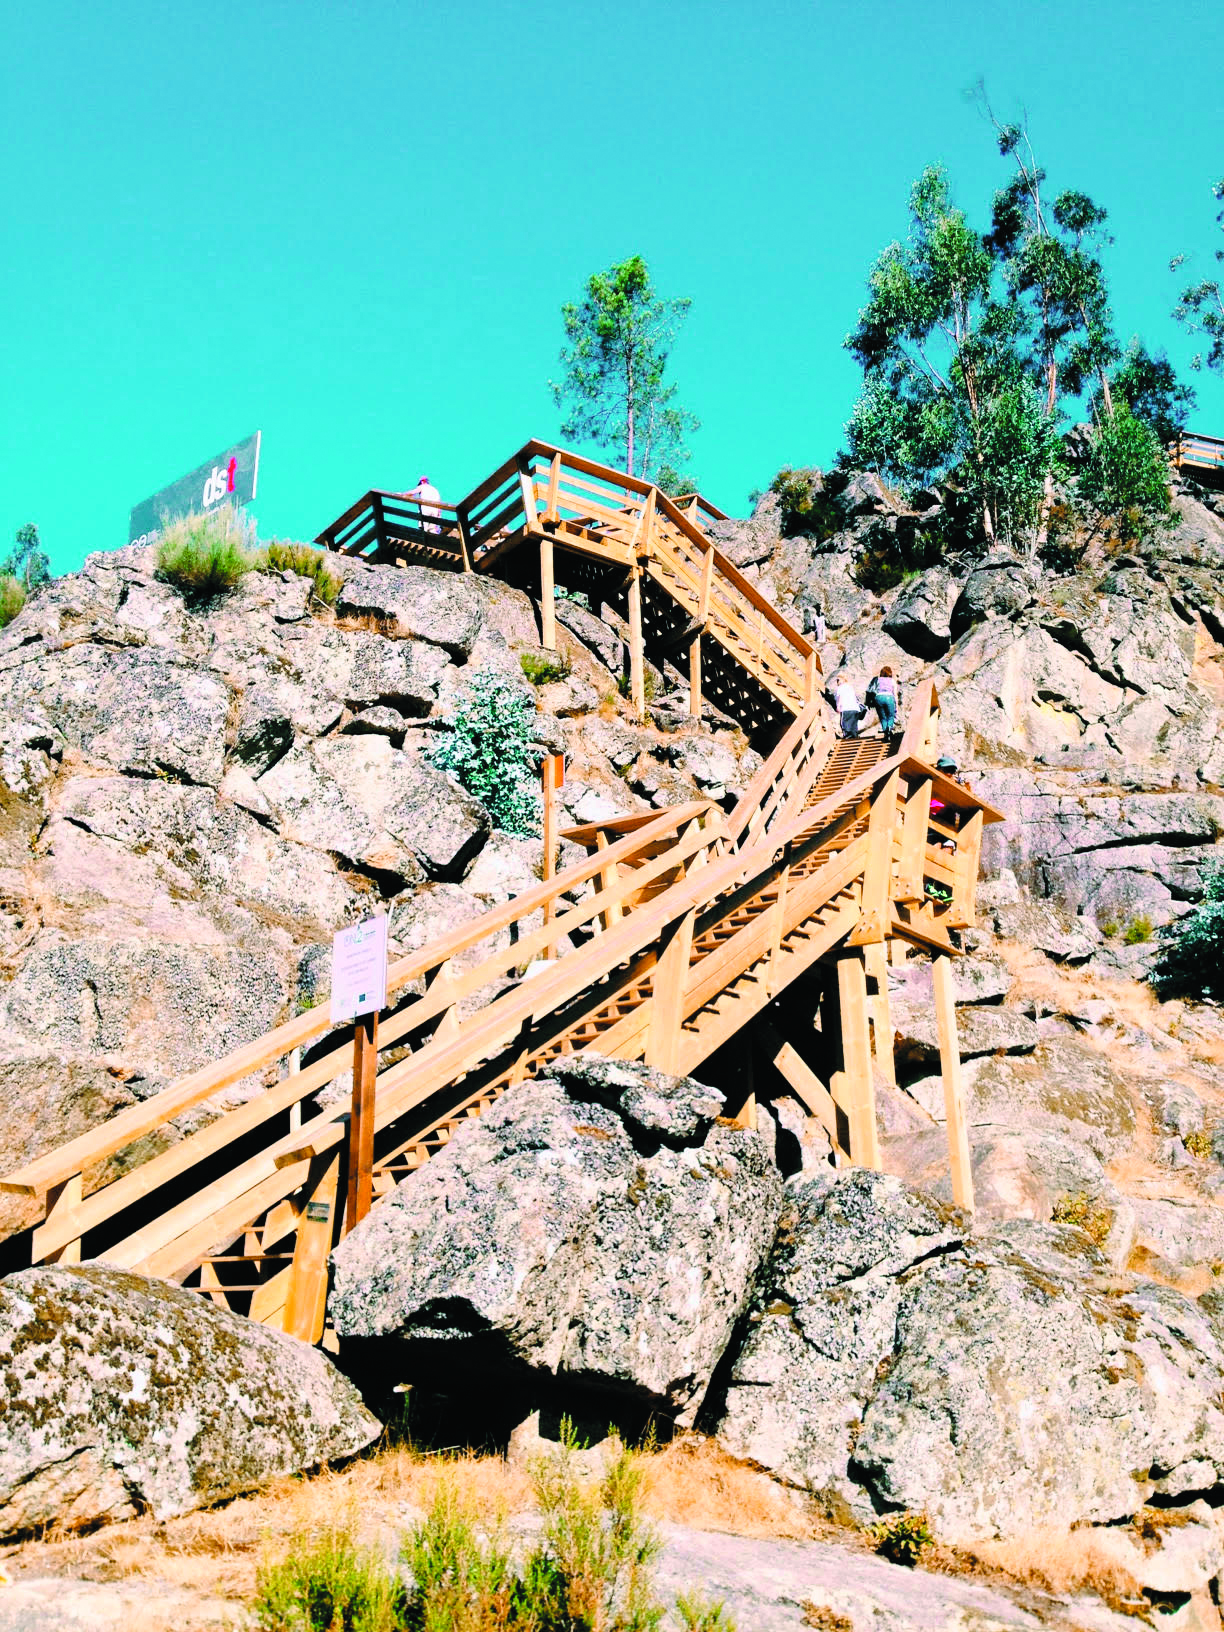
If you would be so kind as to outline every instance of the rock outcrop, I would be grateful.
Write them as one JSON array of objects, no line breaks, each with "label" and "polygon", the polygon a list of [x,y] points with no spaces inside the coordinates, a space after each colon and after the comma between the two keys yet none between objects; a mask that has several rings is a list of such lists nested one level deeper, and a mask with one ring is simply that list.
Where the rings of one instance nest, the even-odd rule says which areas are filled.
[{"label": "rock outcrop", "polygon": [[381,1431],[354,1389],[320,1352],[160,1281],[93,1266],[39,1266],[0,1281],[0,1534],[11,1535],[54,1524],[73,1528],[147,1512],[162,1519],[361,1450]]},{"label": "rock outcrop", "polygon": [[693,1419],[772,1240],[782,1185],[760,1135],[715,1123],[722,1097],[697,1084],[634,1065],[578,1056],[550,1077],[511,1089],[483,1117],[460,1128],[440,1154],[401,1183],[336,1249],[329,1311],[341,1340],[399,1338],[410,1361],[435,1378],[466,1366],[523,1378],[533,1374],[623,1396],[686,1423]]},{"label": "rock outcrop", "polygon": [[1171,1499],[1214,1488],[1224,1469],[1224,1354],[1206,1316],[1182,1295],[1148,1281],[1112,1274],[1083,1231],[1016,1222],[970,1241],[949,1210],[883,1176],[854,1172],[836,1181],[792,1180],[779,1241],[754,1302],[748,1335],[732,1369],[717,1432],[728,1447],[803,1487],[836,1493],[864,1518],[896,1510],[925,1511],[947,1541],[1018,1535],[1040,1526],[1113,1521],[1135,1512],[1151,1497]]}]

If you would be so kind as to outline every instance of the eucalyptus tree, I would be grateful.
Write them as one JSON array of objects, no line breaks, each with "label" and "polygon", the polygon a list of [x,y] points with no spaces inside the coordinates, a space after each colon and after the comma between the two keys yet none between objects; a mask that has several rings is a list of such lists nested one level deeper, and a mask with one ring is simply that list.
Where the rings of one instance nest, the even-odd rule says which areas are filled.
[{"label": "eucalyptus tree", "polygon": [[[1204,336],[1205,348],[1192,358],[1191,367],[1197,370],[1204,367],[1224,375],[1224,282],[1219,274],[1185,286],[1173,313],[1174,318],[1190,332]],[[1213,185],[1212,192],[1217,201],[1224,201],[1224,178]],[[1216,226],[1224,233],[1224,206],[1216,214]],[[1179,255],[1171,263],[1171,269],[1176,270],[1186,262],[1187,256]],[[1224,264],[1224,247],[1214,250],[1214,260]]]},{"label": "eucalyptus tree", "polygon": [[986,539],[1015,541],[1033,529],[1048,473],[1059,455],[1056,428],[1023,364],[1024,312],[996,277],[997,254],[954,203],[945,171],[929,166],[911,188],[909,240],[888,245],[873,266],[857,328],[845,342],[864,369],[864,387],[847,428],[851,457],[906,486],[955,473],[977,502]]},{"label": "eucalyptus tree", "polygon": [[650,477],[662,472],[671,485],[681,486],[680,468],[691,456],[685,441],[700,422],[676,401],[677,386],[666,378],[672,345],[692,303],[688,298],[663,298],[656,293],[644,258],[635,255],[588,279],[582,301],[563,304],[562,313],[566,342],[559,357],[565,371],[560,382],[549,382],[554,400],[563,413],[562,435],[595,445],[607,458],[620,460],[628,474]]}]

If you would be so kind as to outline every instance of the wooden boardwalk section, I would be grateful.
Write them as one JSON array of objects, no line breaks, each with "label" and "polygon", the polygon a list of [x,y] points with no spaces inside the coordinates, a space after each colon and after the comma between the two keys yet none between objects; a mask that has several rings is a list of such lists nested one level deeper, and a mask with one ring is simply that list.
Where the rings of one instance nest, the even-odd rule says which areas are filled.
[{"label": "wooden boardwalk section", "polygon": [[1200,486],[1224,492],[1224,439],[1186,433],[1181,433],[1170,446],[1170,458],[1174,469]]},{"label": "wooden boardwalk section", "polygon": [[495,574],[531,592],[541,603],[541,645],[555,649],[554,589],[570,587],[614,608],[628,627],[629,695],[640,710],[645,703],[645,661],[682,665],[695,715],[706,697],[756,738],[769,737],[788,724],[818,692],[819,661],[812,645],[711,542],[702,527],[723,514],[698,495],[674,501],[650,483],[541,442],[529,442],[456,505],[439,505],[437,516],[425,516],[415,501],[373,490],[321,532],[317,541],[331,549],[372,560]]},{"label": "wooden boardwalk section", "polygon": [[[561,1055],[586,1051],[694,1073],[729,1089],[728,1113],[752,1124],[758,1093],[792,1092],[827,1129],[837,1160],[877,1167],[876,1080],[894,1081],[886,966],[908,945],[932,955],[954,1195],[966,1207],[973,1202],[950,974],[956,931],[972,925],[982,826],[1001,814],[935,769],[939,700],[931,682],[917,689],[902,734],[838,742],[806,652],[770,619],[746,626],[738,576],[689,533],[699,525],[649,490],[619,512],[614,534],[591,547],[597,570],[628,574],[707,614],[699,635],[748,677],[735,691],[759,719],[774,708],[790,722],[730,817],[708,800],[572,830],[587,859],[390,966],[387,1005],[376,1026],[332,1026],[327,1008],[308,1011],[0,1180],[0,1188],[38,1200],[42,1219],[15,1243],[27,1263],[96,1259],[194,1287],[214,1300],[315,1343],[324,1335],[328,1253],[371,1202],[443,1148],[460,1125]],[[508,565],[527,544],[545,572],[549,551],[589,562],[584,528],[560,497],[566,457],[534,444],[460,507],[455,536],[476,565],[481,549]],[[256,1079],[253,1097],[129,1170],[111,1163],[226,1087]],[[333,1082],[345,1091],[321,1108],[315,1096]]]}]

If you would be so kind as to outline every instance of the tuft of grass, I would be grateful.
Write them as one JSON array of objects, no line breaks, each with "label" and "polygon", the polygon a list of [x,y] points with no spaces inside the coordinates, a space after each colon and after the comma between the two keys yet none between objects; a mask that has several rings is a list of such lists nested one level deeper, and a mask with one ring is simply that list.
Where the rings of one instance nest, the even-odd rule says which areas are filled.
[{"label": "tuft of grass", "polygon": [[912,1567],[917,1564],[926,1550],[934,1545],[934,1538],[925,1515],[902,1514],[870,1527],[869,1534],[876,1552],[889,1561],[901,1565]]},{"label": "tuft of grass", "polygon": [[520,657],[520,665],[525,676],[531,684],[538,686],[566,679],[572,673],[572,661],[567,655],[559,653],[543,653],[523,652]]},{"label": "tuft of grass", "polygon": [[1213,1149],[1212,1139],[1206,1129],[1199,1128],[1191,1131],[1184,1136],[1183,1143],[1186,1149],[1194,1156],[1199,1159],[1206,1159],[1211,1156]]},{"label": "tuft of grass", "polygon": [[258,1632],[396,1632],[407,1627],[408,1593],[398,1575],[377,1549],[358,1546],[348,1528],[331,1528],[307,1540],[296,1540],[283,1562],[264,1566],[258,1573],[252,1611]]},{"label": "tuft of grass", "polygon": [[1131,945],[1149,942],[1154,936],[1154,927],[1150,919],[1145,915],[1138,915],[1131,919],[1123,933],[1123,939],[1126,944]]},{"label": "tuft of grass", "polygon": [[818,1604],[811,1600],[805,1600],[802,1605],[803,1613],[803,1624],[820,1632],[854,1632],[853,1620],[829,1606]]},{"label": "tuft of grass", "polygon": [[314,596],[328,607],[334,604],[342,586],[342,579],[331,569],[327,552],[305,543],[272,540],[263,551],[262,564],[273,571],[291,571],[312,582]]},{"label": "tuft of grass", "polygon": [[1086,1193],[1059,1198],[1054,1204],[1052,1210],[1052,1222],[1081,1228],[1097,1246],[1102,1246],[1109,1234],[1113,1220],[1112,1209],[1101,1203],[1095,1203]]},{"label": "tuft of grass", "polygon": [[260,558],[253,548],[253,528],[241,518],[233,507],[226,505],[205,515],[192,514],[165,525],[158,544],[157,575],[189,595],[206,598],[233,590],[249,572],[260,564]]},{"label": "tuft of grass", "polygon": [[1062,1596],[1088,1591],[1097,1595],[1115,1612],[1147,1618],[1152,1608],[1135,1578],[1107,1552],[1091,1529],[1066,1531],[1041,1528],[1009,1540],[977,1542],[963,1554],[967,1563],[999,1573],[1018,1584]]},{"label": "tuft of grass", "polygon": [[3,573],[0,577],[0,629],[4,628],[17,617],[26,601],[26,588],[18,578]]},{"label": "tuft of grass", "polygon": [[[736,1632],[736,1624],[727,1611],[722,1600],[708,1600],[703,1593],[696,1591],[679,1594],[675,1601],[675,1614],[684,1632]],[[852,1632],[852,1628],[847,1624],[848,1632]]]}]

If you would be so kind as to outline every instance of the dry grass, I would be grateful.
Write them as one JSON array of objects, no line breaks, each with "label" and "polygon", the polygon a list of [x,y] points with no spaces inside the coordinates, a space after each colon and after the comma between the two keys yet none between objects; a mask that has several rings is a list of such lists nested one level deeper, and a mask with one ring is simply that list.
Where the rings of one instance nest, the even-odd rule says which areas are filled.
[{"label": "dry grass", "polygon": [[1108,1553],[1091,1529],[1065,1531],[1050,1528],[1033,1530],[1022,1537],[1004,1541],[983,1541],[956,1553],[957,1560],[972,1571],[996,1575],[1011,1583],[1060,1596],[1083,1592],[1095,1594],[1112,1608],[1131,1615],[1150,1609],[1137,1580]]},{"label": "dry grass", "polygon": [[806,1498],[726,1454],[712,1441],[690,1434],[646,1458],[645,1510],[653,1518],[693,1528],[753,1537],[809,1539],[826,1531]]},{"label": "dry grass", "polygon": [[[492,1454],[424,1455],[407,1448],[390,1447],[338,1469],[281,1481],[256,1494],[170,1521],[138,1519],[82,1535],[52,1535],[0,1551],[0,1561],[13,1578],[51,1577],[141,1587],[168,1594],[186,1594],[236,1607],[250,1601],[259,1564],[284,1556],[293,1538],[349,1523],[360,1541],[390,1543],[429,1508],[443,1482],[457,1487],[479,1517],[495,1523],[535,1510],[529,1472]],[[692,1434],[658,1451],[642,1454],[646,1469],[645,1510],[652,1519],[751,1537],[809,1538],[829,1528],[811,1514],[806,1499],[725,1454],[712,1443]],[[150,1629],[172,1623],[151,1620]]]}]

